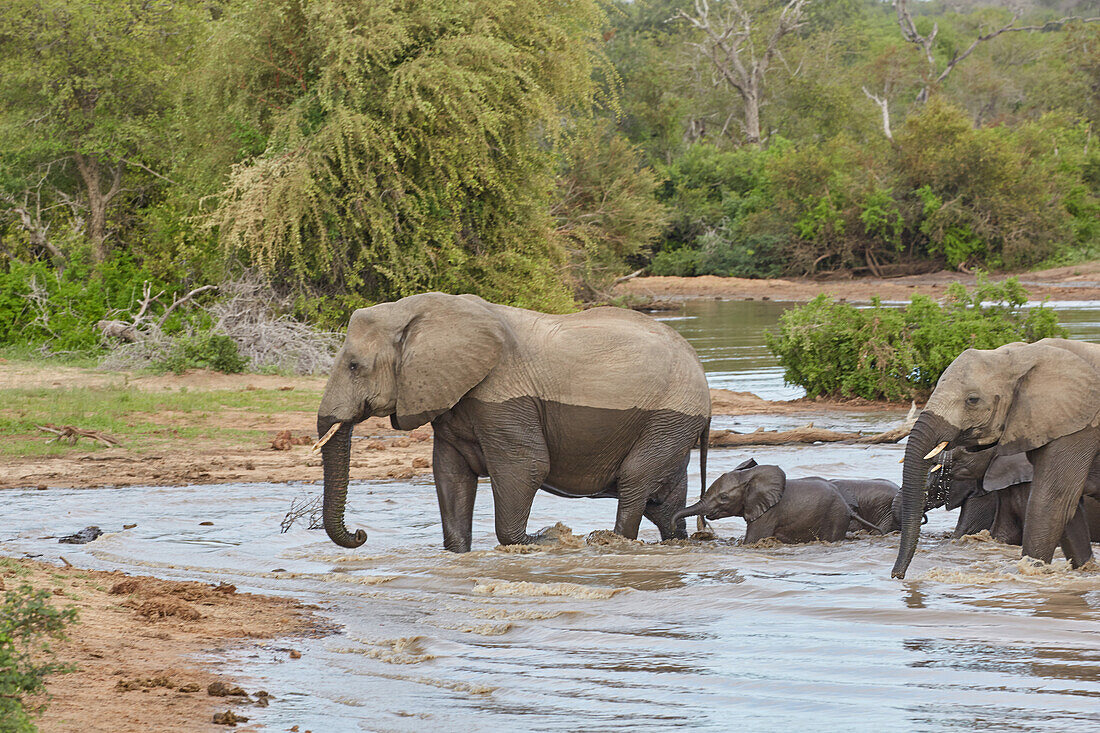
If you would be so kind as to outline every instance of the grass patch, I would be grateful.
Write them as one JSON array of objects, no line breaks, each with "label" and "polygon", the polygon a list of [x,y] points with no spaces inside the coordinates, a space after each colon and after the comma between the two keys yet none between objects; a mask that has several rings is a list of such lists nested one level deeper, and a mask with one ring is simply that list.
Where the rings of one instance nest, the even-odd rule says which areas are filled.
[{"label": "grass patch", "polygon": [[100,387],[13,389],[0,390],[0,431],[0,455],[33,456],[63,455],[72,451],[85,452],[105,449],[102,444],[84,438],[71,446],[66,443],[47,443],[50,436],[35,427],[48,423],[104,432],[119,439],[127,450],[146,453],[171,442],[217,440],[229,444],[252,443],[265,437],[268,431],[221,427],[218,423],[219,414],[227,410],[243,410],[260,415],[285,412],[315,411],[320,398],[320,390],[226,390],[206,391],[188,390],[149,392],[130,386],[113,385]]}]

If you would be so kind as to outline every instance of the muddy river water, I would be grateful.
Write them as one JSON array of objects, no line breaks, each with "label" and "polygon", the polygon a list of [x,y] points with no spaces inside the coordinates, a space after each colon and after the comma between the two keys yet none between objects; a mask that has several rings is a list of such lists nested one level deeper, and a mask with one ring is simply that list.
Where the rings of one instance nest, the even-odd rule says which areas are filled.
[{"label": "muddy river water", "polygon": [[[264,687],[278,698],[270,707],[248,713],[271,730],[356,731],[493,730],[665,730],[681,726],[702,730],[898,729],[903,730],[1095,730],[1100,728],[1100,571],[1072,572],[1063,560],[1040,570],[1020,562],[1019,549],[982,541],[951,541],[954,513],[932,512],[907,580],[889,579],[898,536],[854,538],[840,543],[781,547],[740,547],[744,522],[731,518],[714,523],[721,541],[659,545],[654,527],[643,522],[642,544],[611,540],[601,532],[614,524],[615,502],[537,497],[531,528],[563,523],[555,543],[521,554],[496,549],[487,484],[482,487],[474,523],[474,551],[461,556],[442,551],[438,512],[431,482],[354,482],[349,492],[348,527],[367,529],[370,538],[359,550],[340,550],[319,531],[278,528],[292,498],[319,489],[312,485],[270,484],[7,492],[1,551],[65,557],[76,565],[235,584],[242,589],[290,595],[319,605],[341,633],[314,639],[279,640],[219,662],[250,689]],[[761,347],[760,328],[773,324],[784,304],[702,302],[671,322],[697,345],[715,386],[753,390],[769,398],[796,396]],[[782,466],[789,475],[878,476],[899,480],[903,446],[813,446],[710,451],[710,479],[748,457]],[[902,414],[821,414],[808,418],[720,418],[720,427],[797,424],[885,429],[896,424]],[[1100,337],[1100,311],[1076,305],[1061,312],[1076,338]],[[92,523],[113,531],[87,546],[59,546],[52,537]],[[302,651],[301,659],[289,660],[286,646]],[[699,483],[697,462],[690,476],[694,493]]]}]

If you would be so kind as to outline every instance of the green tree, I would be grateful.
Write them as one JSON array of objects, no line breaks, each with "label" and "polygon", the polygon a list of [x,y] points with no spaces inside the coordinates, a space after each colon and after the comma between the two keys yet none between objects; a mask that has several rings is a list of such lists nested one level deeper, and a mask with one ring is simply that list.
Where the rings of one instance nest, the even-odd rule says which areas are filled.
[{"label": "green tree", "polygon": [[224,110],[225,145],[242,152],[242,142],[261,153],[235,164],[211,218],[225,244],[271,270],[290,273],[291,279],[315,289],[346,289],[372,299],[394,298],[427,289],[474,292],[495,301],[559,311],[573,306],[563,273],[564,255],[551,238],[550,202],[562,119],[591,108],[599,88],[593,78],[606,68],[598,49],[604,18],[596,0],[433,0],[366,3],[361,0],[261,0],[240,5],[216,24],[207,54],[207,105]]},{"label": "green tree", "polygon": [[198,16],[185,0],[9,0],[0,7],[0,201],[9,215],[17,216],[32,245],[59,260],[68,256],[67,248],[50,240],[65,222],[86,235],[95,261],[104,261],[111,246],[112,214],[120,201],[140,197],[151,185],[168,181],[167,173],[157,169],[167,162],[171,141],[166,115],[171,105],[170,83],[190,41]]}]

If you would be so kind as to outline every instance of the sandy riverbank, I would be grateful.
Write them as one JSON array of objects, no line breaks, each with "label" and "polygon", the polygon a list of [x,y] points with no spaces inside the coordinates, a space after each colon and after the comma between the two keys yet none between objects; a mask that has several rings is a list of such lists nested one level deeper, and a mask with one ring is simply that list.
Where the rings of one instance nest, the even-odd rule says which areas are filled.
[{"label": "sandy riverbank", "polygon": [[[0,569],[0,590],[12,591],[25,584],[50,590],[52,606],[77,609],[78,620],[67,628],[67,639],[51,643],[57,660],[75,670],[48,678],[48,708],[36,722],[42,733],[117,733],[176,732],[224,729],[214,723],[214,715],[229,712],[240,718],[253,717],[258,705],[278,705],[278,698],[256,689],[241,690],[235,681],[216,674],[198,656],[221,655],[235,647],[264,645],[269,653],[294,663],[290,642],[268,642],[263,640],[323,633],[308,609],[294,600],[239,593],[232,586],[158,580],[153,578],[56,566],[30,560],[4,559]],[[232,690],[249,694],[211,695],[211,684],[215,692]],[[236,730],[258,730],[255,725],[240,723]]]},{"label": "sandy riverbank", "polygon": [[[874,296],[890,301],[907,301],[916,293],[936,298],[942,297],[951,283],[956,281],[968,286],[975,284],[975,276],[957,272],[942,271],[933,273],[895,278],[862,278],[819,280],[807,278],[772,279],[768,280],[707,276],[691,277],[637,277],[617,285],[613,293],[651,300],[678,300],[698,298],[716,298],[740,300],[808,301],[822,292],[841,300],[868,301]],[[1034,300],[1047,299],[1065,301],[1100,300],[1100,261],[1072,266],[1015,274]],[[996,274],[990,280],[999,281],[1010,275]]]}]

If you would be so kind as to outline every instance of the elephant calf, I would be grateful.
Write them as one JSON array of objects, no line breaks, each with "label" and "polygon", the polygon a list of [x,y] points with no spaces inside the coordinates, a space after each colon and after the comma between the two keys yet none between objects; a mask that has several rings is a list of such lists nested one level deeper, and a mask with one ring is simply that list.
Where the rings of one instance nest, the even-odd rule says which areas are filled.
[{"label": "elephant calf", "polygon": [[[900,487],[893,482],[883,479],[832,479],[831,481],[845,499],[853,513],[875,525],[880,535],[901,529],[901,500]],[[849,526],[849,531],[855,531],[863,527],[854,515]]]},{"label": "elephant calf", "polygon": [[[1025,521],[1032,487],[1033,468],[1025,453],[997,457],[994,450],[971,451],[954,449],[943,453],[940,468],[928,474],[929,508],[942,503],[948,511],[959,507],[960,514],[953,534],[956,538],[986,530],[998,541],[1008,544],[1022,545]],[[1094,496],[1100,496],[1100,461],[1091,470],[1079,508],[1085,519],[1084,528],[1071,523],[1067,525],[1062,540],[1064,552],[1076,555],[1081,563],[1091,555],[1088,541],[1100,541],[1100,502]]]},{"label": "elephant calf", "polygon": [[745,542],[752,543],[771,537],[785,543],[840,540],[844,538],[853,519],[867,528],[878,531],[877,527],[853,512],[844,497],[833,482],[819,477],[809,477],[788,480],[780,467],[772,465],[758,465],[752,458],[733,470],[724,474],[711,484],[699,502],[677,513],[677,520],[684,517],[702,515],[709,519],[737,516],[743,516],[747,523]]}]

